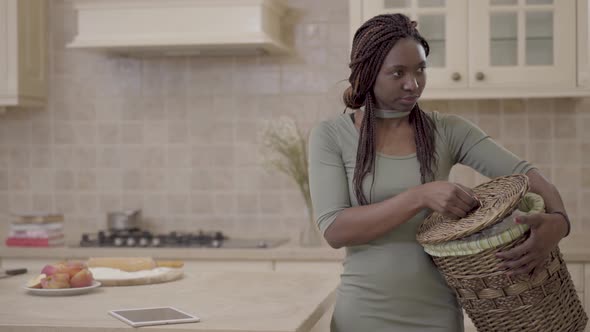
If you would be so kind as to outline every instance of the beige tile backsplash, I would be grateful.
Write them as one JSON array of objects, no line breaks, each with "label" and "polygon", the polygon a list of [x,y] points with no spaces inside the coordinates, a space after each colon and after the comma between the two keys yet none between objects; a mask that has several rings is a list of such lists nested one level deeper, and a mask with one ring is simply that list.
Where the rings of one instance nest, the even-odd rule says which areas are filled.
[{"label": "beige tile backsplash", "polygon": [[[189,57],[155,58],[125,57],[92,52],[64,49],[74,32],[71,8],[64,1],[51,1],[49,104],[44,109],[11,111],[0,117],[0,211],[6,212],[2,218],[4,231],[11,220],[7,212],[26,210],[58,210],[66,213],[69,242],[78,241],[80,231],[93,232],[106,227],[106,211],[126,208],[143,208],[146,225],[156,231],[218,229],[234,236],[281,236],[296,239],[305,217],[303,199],[290,179],[261,167],[261,131],[269,120],[284,116],[294,117],[305,131],[320,120],[342,113],[341,91],[346,87],[349,34],[347,0],[293,0],[288,3],[294,10],[285,21],[293,26],[296,55],[273,57],[231,57],[209,58]],[[426,109],[455,113],[472,120],[511,151],[533,162],[561,191],[576,231],[590,231],[590,132],[590,99],[486,100],[425,101],[422,106]],[[486,178],[459,164],[452,172],[452,179],[473,187]]]}]

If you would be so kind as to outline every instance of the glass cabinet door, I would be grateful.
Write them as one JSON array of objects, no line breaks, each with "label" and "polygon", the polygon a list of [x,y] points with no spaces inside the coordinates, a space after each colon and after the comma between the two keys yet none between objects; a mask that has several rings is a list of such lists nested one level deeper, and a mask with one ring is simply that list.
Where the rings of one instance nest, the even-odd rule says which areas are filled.
[{"label": "glass cabinet door", "polygon": [[575,53],[570,51],[575,49],[575,23],[575,7],[568,3],[572,0],[479,0],[469,4],[469,24],[470,74],[469,81],[472,86],[501,86],[506,83],[514,86],[531,84],[552,86],[567,84],[575,85]]},{"label": "glass cabinet door", "polygon": [[[427,87],[438,88],[464,88],[468,86],[467,63],[467,0],[364,0],[362,4],[362,23],[374,16],[387,13],[402,13],[407,15],[418,22],[418,29],[428,42],[430,46],[430,53],[427,59]],[[424,93],[429,93],[427,88]]]}]

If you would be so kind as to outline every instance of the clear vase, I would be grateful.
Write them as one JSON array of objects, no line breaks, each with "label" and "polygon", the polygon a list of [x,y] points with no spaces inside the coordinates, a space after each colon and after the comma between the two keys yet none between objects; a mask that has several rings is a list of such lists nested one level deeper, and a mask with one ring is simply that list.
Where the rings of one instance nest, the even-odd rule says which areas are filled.
[{"label": "clear vase", "polygon": [[303,247],[318,247],[323,246],[324,242],[323,236],[321,234],[315,221],[313,214],[309,208],[305,209],[306,220],[300,234],[299,244]]}]

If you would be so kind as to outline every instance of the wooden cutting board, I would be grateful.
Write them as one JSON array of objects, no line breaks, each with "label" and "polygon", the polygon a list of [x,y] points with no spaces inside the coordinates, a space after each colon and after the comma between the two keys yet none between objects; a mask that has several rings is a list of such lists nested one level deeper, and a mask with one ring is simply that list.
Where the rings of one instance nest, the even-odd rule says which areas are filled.
[{"label": "wooden cutting board", "polygon": [[115,269],[107,268],[97,268],[90,268],[95,280],[101,282],[103,286],[127,286],[144,285],[162,283],[177,280],[183,277],[183,269],[169,268],[165,268],[161,267],[150,270],[146,270],[134,272],[127,272]]}]

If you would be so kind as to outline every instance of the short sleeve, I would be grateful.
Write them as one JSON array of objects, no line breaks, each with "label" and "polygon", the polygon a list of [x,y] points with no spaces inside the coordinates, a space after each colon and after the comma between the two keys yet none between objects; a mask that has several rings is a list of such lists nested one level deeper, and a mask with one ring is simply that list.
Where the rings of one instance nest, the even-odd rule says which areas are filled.
[{"label": "short sleeve", "polygon": [[309,139],[309,176],[310,190],[314,214],[319,228],[322,233],[333,223],[339,213],[346,208],[350,207],[350,200],[349,195],[348,182],[342,156],[341,149],[338,143],[338,131],[329,122],[325,121],[312,129]]},{"label": "short sleeve", "polygon": [[454,164],[459,163],[470,167],[482,174],[490,178],[513,174],[524,174],[535,166],[517,156],[500,145],[472,122],[462,117],[455,115],[439,115],[441,124],[442,134],[445,138]]}]

